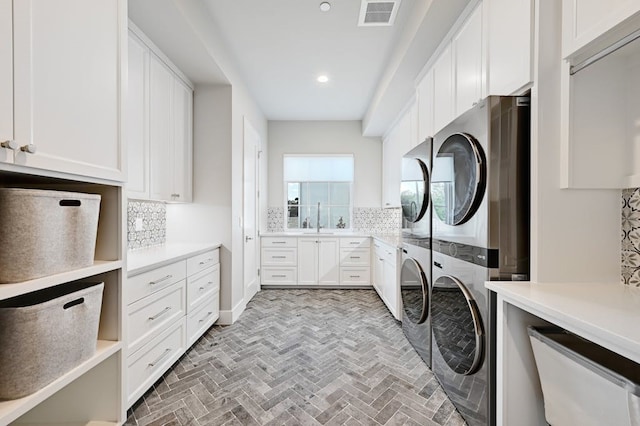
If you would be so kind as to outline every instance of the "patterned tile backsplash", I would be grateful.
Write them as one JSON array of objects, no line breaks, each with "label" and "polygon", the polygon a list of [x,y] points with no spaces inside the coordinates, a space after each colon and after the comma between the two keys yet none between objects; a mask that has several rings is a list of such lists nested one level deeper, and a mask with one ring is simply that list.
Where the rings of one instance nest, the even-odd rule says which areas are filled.
[{"label": "patterned tile backsplash", "polygon": [[621,236],[622,240],[621,249],[621,282],[630,286],[640,287],[640,188],[623,189],[622,193]]},{"label": "patterned tile backsplash", "polygon": [[[134,249],[143,248],[157,245],[164,244],[166,240],[166,204],[159,202],[135,201],[128,201],[127,216],[127,231],[128,249]],[[136,231],[136,219],[142,219],[142,231]]]},{"label": "patterned tile backsplash", "polygon": [[[401,210],[398,208],[391,209],[371,208],[361,208],[353,207],[353,231],[364,231],[374,233],[395,233],[400,230],[401,222]],[[278,207],[269,207],[267,213],[267,232],[282,232],[284,229],[284,208]]]}]

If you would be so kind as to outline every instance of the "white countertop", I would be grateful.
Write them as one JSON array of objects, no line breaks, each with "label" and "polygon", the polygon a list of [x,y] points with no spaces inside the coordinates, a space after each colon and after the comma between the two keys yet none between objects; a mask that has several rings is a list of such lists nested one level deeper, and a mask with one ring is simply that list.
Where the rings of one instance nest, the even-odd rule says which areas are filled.
[{"label": "white countertop", "polygon": [[217,248],[222,245],[219,243],[200,243],[188,244],[167,244],[139,249],[129,250],[127,254],[127,270],[128,278],[165,265]]},{"label": "white countertop", "polygon": [[640,364],[640,289],[616,283],[602,284],[578,283],[542,283],[490,281],[485,283],[486,287],[495,292],[507,302],[624,356]]},{"label": "white countertop", "polygon": [[382,242],[397,248],[401,248],[402,242],[402,235],[399,233],[379,234],[363,232],[347,231],[343,232],[339,231],[333,233],[323,232],[317,233],[309,231],[310,232],[303,232],[290,231],[286,232],[269,232],[259,235],[262,237],[311,237],[315,236],[332,237],[369,237],[380,240]]}]

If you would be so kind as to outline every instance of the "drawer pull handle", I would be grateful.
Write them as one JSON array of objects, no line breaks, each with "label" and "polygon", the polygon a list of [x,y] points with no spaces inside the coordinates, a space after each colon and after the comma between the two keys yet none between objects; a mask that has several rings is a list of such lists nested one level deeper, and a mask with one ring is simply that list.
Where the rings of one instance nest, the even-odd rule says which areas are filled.
[{"label": "drawer pull handle", "polygon": [[348,244],[355,245],[360,244],[360,242],[351,242]]},{"label": "drawer pull handle", "polygon": [[162,355],[152,362],[147,365],[150,367],[154,367],[164,359],[168,355],[172,352],[172,349],[166,349],[163,353]]},{"label": "drawer pull handle", "polygon": [[205,321],[213,312],[211,311],[207,313],[203,318],[199,320],[199,323],[201,323]]},{"label": "drawer pull handle", "polygon": [[287,257],[285,256],[272,256],[273,259],[284,259]]},{"label": "drawer pull handle", "polygon": [[360,256],[350,256],[351,259],[360,259]]},{"label": "drawer pull handle", "polygon": [[168,312],[173,308],[170,307],[166,307],[165,309],[153,316],[148,317],[149,320],[153,321],[162,316]]},{"label": "drawer pull handle", "polygon": [[271,275],[275,278],[286,278],[286,275]]},{"label": "drawer pull handle", "polygon": [[360,276],[358,275],[350,275],[350,278],[360,278]]},{"label": "drawer pull handle", "polygon": [[272,241],[272,244],[286,244],[286,241]]},{"label": "drawer pull handle", "polygon": [[199,291],[201,291],[205,290],[205,287],[199,287]]},{"label": "drawer pull handle", "polygon": [[212,259],[214,258],[209,258],[204,261],[199,262],[199,266],[200,264],[201,266],[206,264],[214,260]]},{"label": "drawer pull handle", "polygon": [[154,281],[150,281],[149,284],[150,285],[156,285],[173,277],[172,275],[168,275],[163,278]]}]

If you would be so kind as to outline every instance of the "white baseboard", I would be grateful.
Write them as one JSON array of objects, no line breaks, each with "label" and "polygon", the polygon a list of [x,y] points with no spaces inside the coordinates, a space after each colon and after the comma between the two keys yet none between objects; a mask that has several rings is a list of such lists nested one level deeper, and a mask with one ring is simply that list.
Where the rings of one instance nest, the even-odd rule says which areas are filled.
[{"label": "white baseboard", "polygon": [[244,311],[246,307],[246,304],[243,298],[232,310],[221,310],[220,315],[216,323],[216,324],[221,325],[230,325],[234,323],[240,316]]}]

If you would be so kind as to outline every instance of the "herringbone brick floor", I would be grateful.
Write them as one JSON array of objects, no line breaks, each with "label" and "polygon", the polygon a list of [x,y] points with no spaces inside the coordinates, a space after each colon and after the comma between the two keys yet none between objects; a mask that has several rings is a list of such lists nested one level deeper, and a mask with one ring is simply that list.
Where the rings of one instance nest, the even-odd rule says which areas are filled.
[{"label": "herringbone brick floor", "polygon": [[373,290],[262,290],[251,301],[239,320],[231,326],[214,326],[191,349],[133,408],[125,425],[426,425],[460,426],[465,424],[430,371],[407,341],[401,329]]}]

